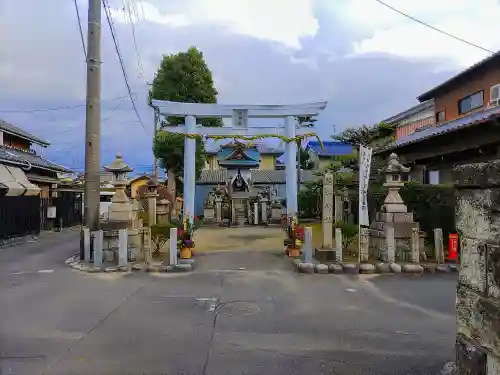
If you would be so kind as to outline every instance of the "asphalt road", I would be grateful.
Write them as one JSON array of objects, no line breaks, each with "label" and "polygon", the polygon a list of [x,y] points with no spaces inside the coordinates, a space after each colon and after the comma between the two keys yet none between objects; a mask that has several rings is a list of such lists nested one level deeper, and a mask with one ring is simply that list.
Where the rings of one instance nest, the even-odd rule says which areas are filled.
[{"label": "asphalt road", "polygon": [[223,253],[198,257],[198,269],[190,274],[152,274],[110,275],[84,274],[64,266],[64,260],[78,251],[78,236],[75,232],[50,235],[35,243],[0,249],[0,328],[1,374],[47,375],[201,374],[205,375],[246,374],[280,375],[289,374],[395,374],[399,375],[438,374],[443,365],[454,358],[455,323],[454,312],[456,278],[450,275],[424,278],[397,276],[373,277],[352,277],[332,275],[302,275],[294,273],[289,262],[278,255],[264,252]]}]

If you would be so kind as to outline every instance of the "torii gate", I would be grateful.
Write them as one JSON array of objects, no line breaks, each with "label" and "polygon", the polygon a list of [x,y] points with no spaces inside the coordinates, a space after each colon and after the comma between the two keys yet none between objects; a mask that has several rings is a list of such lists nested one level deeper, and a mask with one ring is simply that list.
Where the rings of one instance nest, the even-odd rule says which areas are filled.
[{"label": "torii gate", "polygon": [[[326,107],[327,101],[320,102],[290,105],[234,105],[191,103],[152,100],[152,106],[158,115],[181,117],[185,117],[185,126],[164,127],[162,131],[185,134],[184,175],[184,194],[183,215],[186,220],[193,221],[195,202],[195,166],[196,138],[241,138],[239,139],[276,137],[286,141],[285,156],[286,192],[287,215],[289,220],[296,217],[298,211],[297,194],[297,140],[316,135],[305,129],[297,128],[296,117],[316,116]],[[272,127],[248,126],[248,118],[285,118],[285,125]],[[214,127],[205,127],[197,124],[197,120],[205,118],[232,118],[232,126]]]}]

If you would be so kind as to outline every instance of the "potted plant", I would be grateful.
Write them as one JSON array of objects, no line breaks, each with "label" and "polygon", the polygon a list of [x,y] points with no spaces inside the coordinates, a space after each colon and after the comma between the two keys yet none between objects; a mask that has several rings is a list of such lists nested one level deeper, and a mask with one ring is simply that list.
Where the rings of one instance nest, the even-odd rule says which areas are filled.
[{"label": "potted plant", "polygon": [[199,225],[199,221],[196,216],[194,221],[187,218],[184,221],[184,229],[178,228],[178,240],[179,254],[181,259],[188,259],[192,258],[192,250],[195,246],[193,238],[194,231],[197,223]]},{"label": "potted plant", "polygon": [[289,229],[290,244],[288,246],[287,252],[289,257],[296,257],[300,256],[301,243],[303,239],[303,228],[298,226],[295,218],[293,217],[290,222]]}]

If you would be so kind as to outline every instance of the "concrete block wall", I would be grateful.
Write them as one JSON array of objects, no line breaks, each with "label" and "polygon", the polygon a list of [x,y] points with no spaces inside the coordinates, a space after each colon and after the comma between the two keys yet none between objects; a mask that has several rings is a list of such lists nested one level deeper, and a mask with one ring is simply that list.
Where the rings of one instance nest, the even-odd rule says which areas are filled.
[{"label": "concrete block wall", "polygon": [[457,369],[459,375],[473,374],[478,375],[500,375],[500,160],[487,163],[478,163],[459,166],[454,169],[453,174],[457,189],[456,224],[459,233],[461,254],[461,267],[457,289],[456,311],[457,315],[457,334],[456,347]]}]

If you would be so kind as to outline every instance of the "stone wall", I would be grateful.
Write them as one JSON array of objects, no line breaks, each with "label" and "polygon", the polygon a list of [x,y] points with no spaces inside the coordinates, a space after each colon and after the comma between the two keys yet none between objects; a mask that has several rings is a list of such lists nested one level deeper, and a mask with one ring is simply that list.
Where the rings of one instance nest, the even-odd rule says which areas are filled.
[{"label": "stone wall", "polygon": [[500,160],[488,163],[470,164],[454,168],[454,180],[457,184],[456,226],[459,232],[461,253],[461,268],[457,290],[457,339],[456,346],[458,374],[493,375],[500,375]]}]

